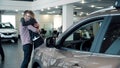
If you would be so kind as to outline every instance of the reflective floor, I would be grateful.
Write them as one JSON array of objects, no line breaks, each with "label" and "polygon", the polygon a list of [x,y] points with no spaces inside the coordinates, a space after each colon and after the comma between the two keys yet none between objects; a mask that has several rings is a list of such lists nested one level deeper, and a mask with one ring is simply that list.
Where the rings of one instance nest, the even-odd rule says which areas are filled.
[{"label": "reflective floor", "polygon": [[[2,42],[2,46],[4,50],[5,56],[5,62],[3,63],[1,63],[1,55],[0,58],[0,68],[20,68],[21,62],[22,64],[23,56],[22,46],[20,42],[20,40],[17,44],[10,42]],[[31,68],[31,62],[29,65],[29,68]]]}]

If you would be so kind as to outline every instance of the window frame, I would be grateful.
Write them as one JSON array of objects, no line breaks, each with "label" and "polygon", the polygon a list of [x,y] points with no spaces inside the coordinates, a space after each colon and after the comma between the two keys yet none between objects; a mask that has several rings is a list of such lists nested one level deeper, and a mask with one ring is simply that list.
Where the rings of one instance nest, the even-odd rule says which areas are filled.
[{"label": "window frame", "polygon": [[[109,15],[106,20],[107,23],[106,23],[103,25],[101,30],[99,31],[103,33],[102,34],[98,33],[98,37],[94,40],[96,40],[94,44],[95,46],[97,43],[100,44],[96,46],[94,53],[102,54],[116,56],[120,56],[120,55],[117,55],[105,53],[100,53],[100,51],[104,37],[105,36],[108,29],[109,29],[109,25],[113,22],[110,22],[113,20],[111,19],[115,17],[113,16],[120,16],[118,13],[118,15],[114,14],[113,15]],[[98,40],[99,40],[100,41],[98,41]]]},{"label": "window frame", "polygon": [[[80,28],[80,27],[90,23],[94,21],[101,20],[103,20],[103,23],[106,22],[105,18],[106,20],[108,16],[97,16],[99,17],[94,17],[86,19],[82,21],[81,21],[75,25],[73,26],[72,24],[72,28],[67,28],[70,30],[65,31],[65,33],[60,37],[56,43],[56,47],[60,49],[70,50],[72,49],[62,47],[63,45],[63,43],[67,37],[71,35],[74,31]],[[88,52],[90,52],[94,51],[96,47],[95,44],[95,40],[94,38],[90,51]],[[98,32],[98,33],[97,32],[95,39],[98,35],[99,32],[100,34],[101,30],[101,27],[105,24],[102,24]],[[79,49],[79,51],[80,51],[80,50]]]}]

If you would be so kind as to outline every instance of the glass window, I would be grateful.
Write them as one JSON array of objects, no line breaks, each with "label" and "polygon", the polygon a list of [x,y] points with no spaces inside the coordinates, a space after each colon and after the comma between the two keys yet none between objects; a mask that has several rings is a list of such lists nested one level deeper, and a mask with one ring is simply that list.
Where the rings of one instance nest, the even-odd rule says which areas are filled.
[{"label": "glass window", "polygon": [[79,28],[72,33],[66,38],[64,44],[63,42],[63,47],[71,49],[79,50],[84,51],[89,51],[93,42],[94,38],[95,37],[97,33],[100,28],[103,21],[104,20],[98,20],[96,21],[90,22],[90,23],[83,26]]},{"label": "glass window", "polygon": [[[120,55],[120,22],[119,21],[120,17],[117,17],[113,18],[107,30],[105,35],[100,49],[100,53],[110,54],[115,55]],[[119,19],[118,20],[118,18],[119,18]]]},{"label": "glass window", "polygon": [[1,17],[1,22],[5,23],[10,22],[12,24],[15,29],[16,27],[16,20],[15,15],[1,15],[2,19]]},{"label": "glass window", "polygon": [[0,26],[0,28],[4,29],[11,28],[9,29],[14,29],[14,27],[9,23],[1,23]]}]

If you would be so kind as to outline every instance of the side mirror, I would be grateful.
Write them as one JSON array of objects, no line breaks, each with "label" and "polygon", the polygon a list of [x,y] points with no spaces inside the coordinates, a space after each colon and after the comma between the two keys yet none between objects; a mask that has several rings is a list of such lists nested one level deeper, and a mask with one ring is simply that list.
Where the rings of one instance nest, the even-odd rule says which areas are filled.
[{"label": "side mirror", "polygon": [[120,9],[120,0],[116,0],[115,4],[114,5],[115,8]]},{"label": "side mirror", "polygon": [[51,48],[55,47],[56,39],[57,38],[52,37],[48,37],[46,40],[46,47],[50,47]]}]

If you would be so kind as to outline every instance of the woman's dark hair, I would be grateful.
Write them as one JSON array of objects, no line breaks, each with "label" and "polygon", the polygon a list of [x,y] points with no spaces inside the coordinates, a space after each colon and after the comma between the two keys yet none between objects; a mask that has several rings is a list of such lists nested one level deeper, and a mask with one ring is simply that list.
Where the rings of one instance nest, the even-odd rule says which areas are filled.
[{"label": "woman's dark hair", "polygon": [[24,13],[24,15],[28,13],[33,17],[35,16],[33,12],[34,11],[29,10],[25,10]]}]

